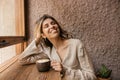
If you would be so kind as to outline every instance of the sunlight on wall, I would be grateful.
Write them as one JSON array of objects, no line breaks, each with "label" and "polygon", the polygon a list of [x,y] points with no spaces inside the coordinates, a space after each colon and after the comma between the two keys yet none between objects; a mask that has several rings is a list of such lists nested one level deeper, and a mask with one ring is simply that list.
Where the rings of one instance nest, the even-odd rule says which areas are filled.
[{"label": "sunlight on wall", "polygon": [[14,57],[16,53],[15,50],[15,45],[13,46],[6,47],[4,48],[0,48],[0,64],[9,59],[13,57],[13,55]]},{"label": "sunlight on wall", "polygon": [[15,0],[1,0],[0,3],[0,36],[15,36],[15,3],[14,5]]},{"label": "sunlight on wall", "polygon": [[[15,31],[15,3],[14,5],[15,1],[16,0],[1,0],[0,3],[0,36],[15,36],[16,32]],[[15,55],[15,46],[9,46],[11,47],[0,48],[0,64],[9,59]]]}]

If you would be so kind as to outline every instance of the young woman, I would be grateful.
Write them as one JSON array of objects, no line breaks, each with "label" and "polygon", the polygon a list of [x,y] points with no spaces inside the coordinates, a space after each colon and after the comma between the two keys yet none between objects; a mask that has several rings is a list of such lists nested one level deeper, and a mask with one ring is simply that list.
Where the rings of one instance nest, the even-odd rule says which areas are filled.
[{"label": "young woman", "polygon": [[24,65],[25,64],[29,64],[37,62],[35,61],[37,60],[44,56],[45,53],[50,59],[51,61],[51,67],[55,70],[60,72],[65,78],[62,79],[69,80],[96,80],[96,76],[95,78],[93,67],[91,62],[86,52],[83,44],[80,40],[76,39],[72,39],[67,32],[63,30],[56,20],[51,16],[47,15],[45,15],[39,19],[36,24],[36,32],[35,30],[36,35],[35,39],[32,42],[25,50],[21,55],[19,59],[19,62]]}]

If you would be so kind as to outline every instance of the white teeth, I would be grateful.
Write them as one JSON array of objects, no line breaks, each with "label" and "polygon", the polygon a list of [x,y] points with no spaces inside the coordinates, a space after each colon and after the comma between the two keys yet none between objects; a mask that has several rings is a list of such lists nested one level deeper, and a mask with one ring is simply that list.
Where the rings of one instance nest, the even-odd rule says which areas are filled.
[{"label": "white teeth", "polygon": [[56,32],[56,30],[52,30],[52,32]]},{"label": "white teeth", "polygon": [[50,33],[58,31],[54,29],[49,31],[51,32]]}]

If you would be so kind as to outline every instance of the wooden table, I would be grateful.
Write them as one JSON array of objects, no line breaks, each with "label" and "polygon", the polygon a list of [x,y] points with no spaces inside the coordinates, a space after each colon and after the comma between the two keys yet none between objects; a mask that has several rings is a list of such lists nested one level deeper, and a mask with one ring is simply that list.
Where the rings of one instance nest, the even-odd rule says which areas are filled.
[{"label": "wooden table", "polygon": [[14,63],[9,66],[5,67],[7,68],[5,69],[4,70],[0,72],[0,80],[61,80],[60,73],[53,70],[51,70],[47,72],[39,72],[37,69],[35,64],[30,65],[22,66],[17,62],[17,59]]}]

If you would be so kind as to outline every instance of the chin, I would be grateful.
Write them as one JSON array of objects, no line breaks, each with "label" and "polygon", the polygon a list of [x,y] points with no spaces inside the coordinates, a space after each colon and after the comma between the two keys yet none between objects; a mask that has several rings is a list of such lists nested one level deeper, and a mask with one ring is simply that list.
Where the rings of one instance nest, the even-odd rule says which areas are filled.
[{"label": "chin", "polygon": [[58,34],[54,34],[50,36],[52,37],[50,38],[57,38],[61,36]]},{"label": "chin", "polygon": [[52,38],[56,38],[60,36],[58,35],[53,35]]}]

